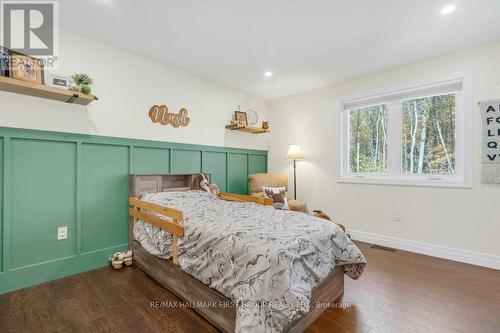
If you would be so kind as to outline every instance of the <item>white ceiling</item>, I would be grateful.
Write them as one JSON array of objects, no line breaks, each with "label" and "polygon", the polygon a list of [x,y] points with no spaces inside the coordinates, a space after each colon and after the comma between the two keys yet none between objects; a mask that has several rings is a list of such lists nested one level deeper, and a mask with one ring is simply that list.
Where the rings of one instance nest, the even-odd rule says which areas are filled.
[{"label": "white ceiling", "polygon": [[[494,0],[215,0],[65,0],[60,2],[60,21],[62,28],[121,49],[146,57],[256,96],[269,99],[316,88],[331,83],[490,41],[500,40],[500,0]],[[443,17],[439,11],[445,4],[456,4],[456,12]],[[274,74],[272,78],[265,78],[263,73],[270,69]]]}]

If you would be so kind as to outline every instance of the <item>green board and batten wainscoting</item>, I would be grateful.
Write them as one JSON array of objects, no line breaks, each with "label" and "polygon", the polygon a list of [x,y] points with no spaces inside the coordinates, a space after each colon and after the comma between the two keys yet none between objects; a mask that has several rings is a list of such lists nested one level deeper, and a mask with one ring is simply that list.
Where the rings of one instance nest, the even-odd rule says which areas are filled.
[{"label": "green board and batten wainscoting", "polygon": [[[0,294],[50,280],[107,265],[107,259],[112,253],[127,248],[128,174],[209,172],[222,191],[236,193],[247,193],[247,174],[267,171],[267,151],[206,146],[99,136],[0,127]],[[68,226],[68,239],[57,241],[57,227]]]}]

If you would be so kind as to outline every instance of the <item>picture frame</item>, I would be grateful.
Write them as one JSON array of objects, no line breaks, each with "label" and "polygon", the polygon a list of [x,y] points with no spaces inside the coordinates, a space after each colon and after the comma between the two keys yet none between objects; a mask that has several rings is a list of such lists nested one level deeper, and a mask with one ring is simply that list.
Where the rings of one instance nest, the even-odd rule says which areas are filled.
[{"label": "picture frame", "polygon": [[43,84],[43,67],[40,63],[38,59],[25,55],[13,52],[12,51],[11,60],[11,67],[10,74],[11,78],[39,84]]},{"label": "picture frame", "polygon": [[10,60],[11,56],[11,51],[7,48],[0,46],[0,76],[10,77],[10,70],[11,64]]},{"label": "picture frame", "polygon": [[67,89],[72,87],[76,85],[75,84],[71,77],[48,71],[44,73],[44,84],[48,86],[59,88]]},{"label": "picture frame", "polygon": [[245,112],[239,111],[235,111],[235,119],[239,127],[240,126],[248,126],[248,124],[247,113]]}]

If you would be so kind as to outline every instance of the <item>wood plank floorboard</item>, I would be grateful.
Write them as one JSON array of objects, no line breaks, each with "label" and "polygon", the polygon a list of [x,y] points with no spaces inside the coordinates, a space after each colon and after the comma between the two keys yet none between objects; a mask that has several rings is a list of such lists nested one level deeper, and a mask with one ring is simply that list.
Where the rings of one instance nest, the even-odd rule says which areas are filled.
[{"label": "wood plank floorboard", "polygon": [[[392,252],[370,248],[370,244],[356,242],[369,262],[362,277],[357,282],[345,277],[345,293],[340,302],[341,306],[330,308],[307,329],[308,333],[331,332],[372,333],[379,332],[435,332],[500,333],[500,271],[402,251]],[[179,299],[136,267],[128,267],[116,272],[110,268],[102,268],[6,294],[0,296],[0,332],[218,332],[213,326],[190,308],[156,308],[151,306],[151,302],[164,302],[163,304],[179,304]]]}]

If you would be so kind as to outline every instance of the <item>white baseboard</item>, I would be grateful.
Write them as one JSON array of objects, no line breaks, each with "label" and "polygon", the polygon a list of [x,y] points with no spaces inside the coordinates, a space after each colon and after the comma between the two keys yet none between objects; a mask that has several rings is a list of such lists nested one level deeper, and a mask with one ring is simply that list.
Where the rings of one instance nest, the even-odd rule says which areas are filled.
[{"label": "white baseboard", "polygon": [[460,249],[420,242],[416,241],[397,238],[389,236],[361,231],[355,230],[348,230],[347,232],[351,235],[352,239],[368,243],[380,245],[408,251],[451,260],[481,266],[500,270],[500,256]]}]

